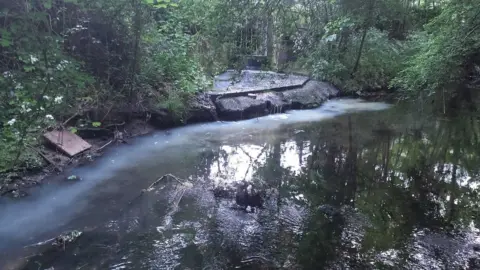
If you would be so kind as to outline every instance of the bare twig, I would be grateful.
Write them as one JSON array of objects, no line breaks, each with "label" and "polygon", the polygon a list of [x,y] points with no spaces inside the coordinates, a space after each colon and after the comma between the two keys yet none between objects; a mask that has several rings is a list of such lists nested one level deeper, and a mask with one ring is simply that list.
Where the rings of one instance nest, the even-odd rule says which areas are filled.
[{"label": "bare twig", "polygon": [[165,175],[159,178],[155,181],[146,189],[144,190],[147,191],[156,185],[161,181],[166,178],[167,175]]},{"label": "bare twig", "polygon": [[105,115],[104,116],[101,121],[102,123],[104,121],[111,111],[113,109],[114,105],[115,104],[112,104]]},{"label": "bare twig", "polygon": [[114,140],[110,140],[110,141],[101,147],[96,150],[96,151],[100,151],[112,143]]},{"label": "bare twig", "polygon": [[151,190],[151,188],[152,188],[165,179],[165,178],[170,177],[177,181],[178,182],[183,185],[187,181],[177,177],[171,174],[165,174],[152,183],[148,188],[142,190],[140,194],[132,200],[129,204],[131,204],[144,193]]},{"label": "bare twig", "polygon": [[83,265],[76,269],[79,270],[88,265],[88,263],[87,263]]},{"label": "bare twig", "polygon": [[78,116],[79,114],[77,111],[76,113],[63,122],[62,125],[64,126],[74,118]]},{"label": "bare twig", "polygon": [[182,184],[183,184],[187,181],[186,180],[179,178],[171,174],[167,174],[164,176],[168,176],[174,179],[178,182]]},{"label": "bare twig", "polygon": [[124,122],[117,124],[116,123],[107,125],[106,124],[105,128],[110,128],[108,127],[116,126],[114,127],[125,125],[125,120]]},{"label": "bare twig", "polygon": [[171,174],[167,174],[165,175],[164,175],[158,179],[154,182],[146,189],[147,191],[156,185],[165,178],[168,177],[170,177],[174,179],[180,183],[183,184],[185,181],[186,180],[180,181],[181,179]]},{"label": "bare twig", "polygon": [[40,246],[46,244],[50,242],[53,242],[56,238],[55,236],[54,238],[48,239],[44,241],[43,241],[33,244],[25,246],[24,247],[24,248],[33,247]]}]

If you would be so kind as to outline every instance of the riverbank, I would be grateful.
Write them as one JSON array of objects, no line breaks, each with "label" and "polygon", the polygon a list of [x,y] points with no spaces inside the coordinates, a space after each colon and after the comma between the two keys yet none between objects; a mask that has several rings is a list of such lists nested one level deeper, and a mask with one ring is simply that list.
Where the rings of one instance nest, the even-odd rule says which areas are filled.
[{"label": "riverbank", "polygon": [[[0,174],[0,179],[2,179],[2,183],[0,187],[0,197],[3,196],[14,198],[19,198],[28,196],[30,189],[43,183],[52,176],[60,174],[73,168],[86,165],[93,162],[98,158],[102,156],[105,151],[120,144],[128,144],[129,139],[149,134],[156,129],[154,126],[139,119],[133,119],[122,126],[122,140],[116,140],[107,133],[101,136],[83,137],[92,147],[78,155],[71,158],[66,156],[56,149],[46,144],[43,144],[27,149],[37,154],[42,160],[43,166],[29,170],[17,171],[12,171]],[[59,178],[52,178],[55,182]],[[68,176],[64,180],[68,181]]]},{"label": "riverbank", "polygon": [[[297,87],[289,88],[283,91],[277,91],[273,88],[269,91],[253,94],[247,91],[234,96],[228,95],[210,95],[206,93],[200,93],[191,97],[187,102],[188,106],[183,121],[179,121],[174,113],[166,109],[158,108],[156,104],[147,100],[141,105],[133,108],[113,107],[106,111],[89,111],[71,118],[71,123],[78,119],[85,118],[95,119],[101,116],[102,122],[114,123],[101,128],[90,128],[78,130],[77,134],[90,144],[92,148],[72,158],[67,157],[50,145],[43,143],[28,150],[37,154],[41,165],[29,170],[13,172],[8,172],[1,176],[3,183],[0,189],[0,196],[9,196],[14,198],[27,196],[30,188],[39,184],[47,177],[61,172],[65,169],[94,161],[97,157],[101,156],[103,151],[119,143],[128,143],[129,138],[147,134],[156,129],[163,129],[195,123],[221,121],[235,121],[253,118],[275,113],[281,113],[293,109],[308,109],[317,107],[330,98],[338,96],[340,91],[326,82],[305,81]],[[255,77],[255,81],[249,83],[265,82],[265,78]]]},{"label": "riverbank", "polygon": [[[278,91],[270,91],[254,94],[245,93],[241,95],[211,96],[206,93],[201,93],[194,96],[189,101],[189,107],[184,121],[178,121],[172,112],[165,109],[160,109],[149,106],[145,107],[141,106],[133,110],[119,109],[115,108],[107,112],[88,112],[89,115],[108,115],[105,121],[122,124],[111,125],[107,128],[82,130],[78,134],[93,147],[92,148],[72,158],[67,157],[54,148],[46,144],[41,144],[31,151],[36,152],[43,161],[44,166],[29,170],[5,173],[1,177],[4,181],[0,189],[0,195],[16,198],[28,196],[29,189],[42,183],[51,176],[72,168],[93,162],[102,155],[104,151],[119,144],[128,143],[129,139],[148,134],[155,130],[169,128],[196,123],[201,123],[219,121],[235,121],[249,119],[277,113],[283,113],[289,110],[310,109],[318,107],[331,98],[353,96],[344,94],[329,83],[310,80],[299,87]],[[354,97],[362,97],[358,95]]]}]

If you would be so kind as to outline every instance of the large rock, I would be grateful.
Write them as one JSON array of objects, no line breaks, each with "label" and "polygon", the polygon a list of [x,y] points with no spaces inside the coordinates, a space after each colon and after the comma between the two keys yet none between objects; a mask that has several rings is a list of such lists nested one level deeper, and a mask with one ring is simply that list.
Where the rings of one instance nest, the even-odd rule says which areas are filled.
[{"label": "large rock", "polygon": [[167,128],[187,123],[212,122],[218,120],[216,109],[214,104],[208,95],[204,94],[199,94],[194,96],[187,101],[188,107],[188,111],[183,120],[176,117],[172,112],[165,108],[154,108],[149,110],[150,114],[151,114],[150,123],[155,126],[159,128]]},{"label": "large rock", "polygon": [[306,83],[303,87],[296,89],[288,90],[283,92],[283,99],[289,101],[291,105],[291,109],[309,109],[317,107],[330,98],[337,96],[339,92],[334,86],[328,83],[324,82],[314,81],[313,80]]},{"label": "large rock", "polygon": [[150,112],[150,124],[158,128],[168,128],[176,125],[177,121],[173,115],[168,109],[164,108],[153,108],[155,109],[150,109],[149,114]]},{"label": "large rock", "polygon": [[208,122],[217,121],[218,119],[216,108],[214,104],[208,95],[204,94],[200,94],[193,97],[189,102],[189,110],[188,115],[186,119],[187,123]]},{"label": "large rock", "polygon": [[267,105],[267,100],[257,99],[253,97],[239,96],[241,97],[222,98],[216,99],[215,103],[217,107],[218,116],[222,119],[229,120],[237,120],[246,119],[250,118],[257,117],[268,114]]},{"label": "large rock", "polygon": [[309,81],[302,87],[279,92],[272,92],[258,93],[251,96],[229,97],[220,98],[215,101],[217,108],[218,115],[221,119],[232,120],[239,120],[249,118],[262,116],[271,113],[279,113],[284,112],[289,109],[308,109],[317,107],[330,98],[337,96],[339,92],[335,87],[328,83],[315,81]]},{"label": "large rock", "polygon": [[257,95],[256,99],[258,100],[265,101],[268,112],[268,113],[272,114],[277,113],[282,113],[289,109],[290,109],[291,105],[290,101],[284,98],[284,96],[283,92],[268,92],[264,93],[258,94]]}]

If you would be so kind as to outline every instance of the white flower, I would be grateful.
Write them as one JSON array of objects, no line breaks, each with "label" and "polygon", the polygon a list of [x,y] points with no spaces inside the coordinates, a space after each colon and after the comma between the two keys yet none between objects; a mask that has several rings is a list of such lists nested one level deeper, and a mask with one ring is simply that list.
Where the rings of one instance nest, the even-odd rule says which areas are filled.
[{"label": "white flower", "polygon": [[63,71],[67,66],[70,62],[66,60],[62,60],[57,66],[56,69],[60,71]]},{"label": "white flower", "polygon": [[40,110],[43,111],[44,111],[44,109],[41,105]]},{"label": "white flower", "polygon": [[13,74],[9,71],[5,71],[3,74],[4,78],[9,78],[13,77]]},{"label": "white flower", "polygon": [[31,108],[27,107],[31,104],[28,102],[23,102],[21,106],[21,112],[23,113],[27,113],[31,111]]},{"label": "white flower", "polygon": [[12,126],[16,121],[16,119],[14,118],[7,122],[8,125]]},{"label": "white flower", "polygon": [[39,59],[36,57],[32,55],[30,55],[30,60],[33,65],[35,63],[38,62]]},{"label": "white flower", "polygon": [[52,115],[48,114],[45,116],[45,117],[50,120],[54,120],[54,117]]},{"label": "white flower", "polygon": [[15,87],[16,90],[22,90],[24,87],[19,83],[17,83]]},{"label": "white flower", "polygon": [[55,96],[54,102],[57,104],[61,104],[63,99],[63,96],[57,96],[56,98]]},{"label": "white flower", "polygon": [[45,96],[44,94],[43,99],[48,100],[50,100],[50,97],[46,95]]}]

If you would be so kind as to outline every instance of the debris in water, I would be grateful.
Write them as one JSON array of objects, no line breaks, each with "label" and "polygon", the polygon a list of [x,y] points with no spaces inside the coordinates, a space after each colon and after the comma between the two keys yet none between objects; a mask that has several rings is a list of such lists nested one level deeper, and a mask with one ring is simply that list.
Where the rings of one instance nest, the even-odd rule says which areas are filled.
[{"label": "debris in water", "polygon": [[131,204],[144,193],[147,192],[154,190],[154,187],[159,183],[168,177],[169,177],[175,180],[181,184],[183,186],[187,188],[192,188],[193,186],[193,184],[192,183],[188,181],[177,177],[171,174],[166,174],[159,178],[151,184],[148,188],[144,189],[142,189],[140,194],[132,200],[129,204]]},{"label": "debris in water", "polygon": [[75,175],[71,175],[66,179],[71,180],[78,180],[79,178]]},{"label": "debris in water", "polygon": [[78,239],[82,234],[82,232],[80,231],[75,230],[71,231],[63,233],[57,237],[53,240],[52,245],[57,246],[63,246],[65,249],[65,245],[68,243],[71,243]]}]

